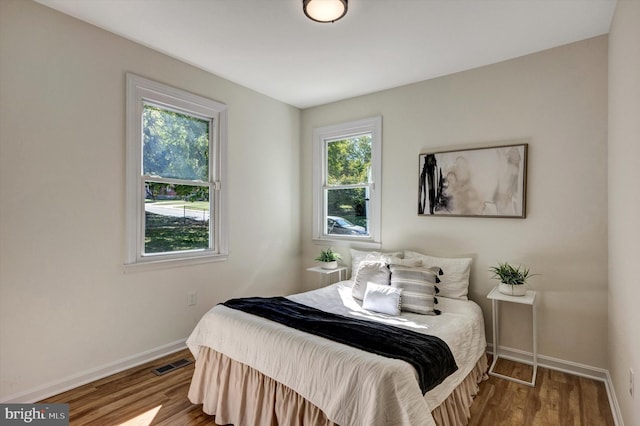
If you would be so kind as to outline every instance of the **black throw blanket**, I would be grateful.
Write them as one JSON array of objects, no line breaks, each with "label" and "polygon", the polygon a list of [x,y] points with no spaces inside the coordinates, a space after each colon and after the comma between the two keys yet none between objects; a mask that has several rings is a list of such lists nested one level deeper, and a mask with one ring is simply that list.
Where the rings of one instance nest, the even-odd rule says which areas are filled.
[{"label": "black throw blanket", "polygon": [[283,297],[262,298],[261,297],[233,299],[223,303],[227,307],[265,318],[296,329],[386,357],[403,360],[411,364],[417,370],[419,385],[423,394],[437,386],[447,377],[458,369],[452,354],[446,343],[436,336],[426,335],[397,327],[370,321],[351,318],[322,311],[318,309],[297,303]]}]

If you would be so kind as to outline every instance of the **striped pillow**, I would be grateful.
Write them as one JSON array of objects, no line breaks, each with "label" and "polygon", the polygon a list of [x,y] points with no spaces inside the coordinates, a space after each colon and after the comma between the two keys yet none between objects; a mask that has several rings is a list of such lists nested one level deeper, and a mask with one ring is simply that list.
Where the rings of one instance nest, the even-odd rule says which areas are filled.
[{"label": "striped pillow", "polygon": [[404,311],[427,315],[440,315],[441,312],[434,307],[438,303],[435,295],[440,291],[435,285],[440,282],[438,277],[438,273],[431,269],[406,267],[393,265],[391,267],[391,286],[402,289],[401,309]]}]

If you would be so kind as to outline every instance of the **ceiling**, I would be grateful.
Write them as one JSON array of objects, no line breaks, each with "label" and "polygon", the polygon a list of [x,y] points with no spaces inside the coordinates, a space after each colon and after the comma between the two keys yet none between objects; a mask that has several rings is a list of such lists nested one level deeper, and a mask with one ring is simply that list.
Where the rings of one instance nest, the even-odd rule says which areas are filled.
[{"label": "ceiling", "polygon": [[349,0],[349,13],[341,20],[332,24],[320,24],[307,19],[302,12],[302,0],[35,0],[43,4],[296,107],[306,108],[474,68],[607,33],[617,0]]}]

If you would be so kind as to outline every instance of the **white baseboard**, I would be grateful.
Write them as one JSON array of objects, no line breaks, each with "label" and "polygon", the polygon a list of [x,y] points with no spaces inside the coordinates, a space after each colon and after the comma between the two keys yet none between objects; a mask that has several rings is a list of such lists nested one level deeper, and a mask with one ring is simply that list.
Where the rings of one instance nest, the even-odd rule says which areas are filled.
[{"label": "white baseboard", "polygon": [[[542,355],[538,355],[538,366],[574,375],[588,378],[604,382],[608,397],[615,425],[618,426],[624,426],[621,414],[610,375],[608,370],[546,356]],[[500,358],[511,360],[529,365],[533,365],[533,353],[507,347],[500,346]],[[487,352],[493,353],[493,344],[487,343]]]},{"label": "white baseboard", "polygon": [[606,374],[607,377],[605,383],[610,404],[614,419],[615,425],[618,426],[624,426],[624,424],[622,416],[615,392],[611,377],[608,370]]},{"label": "white baseboard", "polygon": [[156,359],[184,349],[186,348],[186,339],[183,339],[131,356],[124,358],[106,365],[75,374],[65,379],[48,383],[27,391],[11,395],[0,401],[0,403],[33,403],[69,390],[137,366]]}]

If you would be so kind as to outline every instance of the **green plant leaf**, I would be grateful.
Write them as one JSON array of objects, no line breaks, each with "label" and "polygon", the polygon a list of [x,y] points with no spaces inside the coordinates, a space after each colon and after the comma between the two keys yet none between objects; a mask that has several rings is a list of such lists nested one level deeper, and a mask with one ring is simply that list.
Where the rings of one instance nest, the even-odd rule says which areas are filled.
[{"label": "green plant leaf", "polygon": [[325,262],[329,262],[341,260],[341,255],[338,253],[334,252],[331,248],[327,248],[322,250],[319,256],[315,258],[316,261]]},{"label": "green plant leaf", "polygon": [[498,262],[498,266],[493,266],[488,269],[493,273],[492,279],[496,279],[505,284],[512,285],[522,285],[526,283],[529,278],[539,274],[530,274],[529,268],[521,266],[515,267],[506,262]]}]

